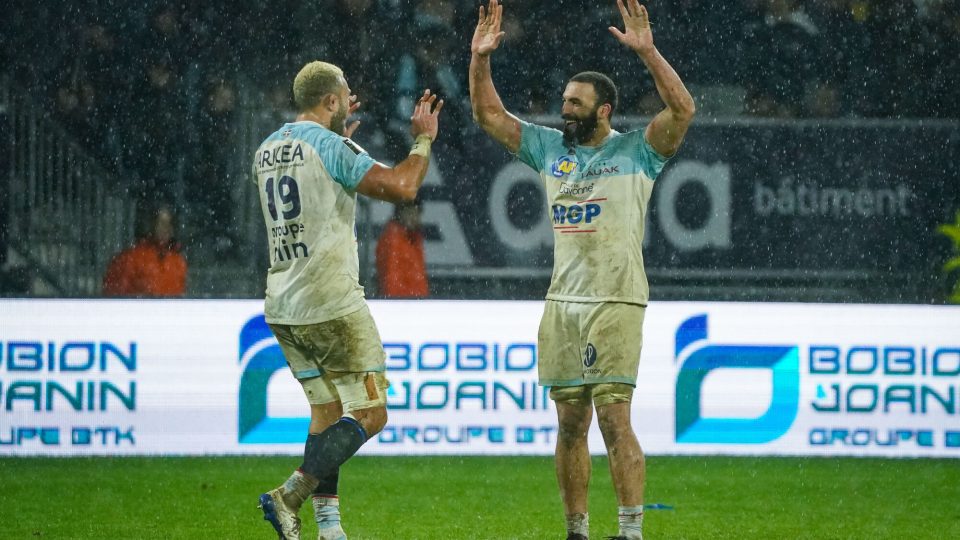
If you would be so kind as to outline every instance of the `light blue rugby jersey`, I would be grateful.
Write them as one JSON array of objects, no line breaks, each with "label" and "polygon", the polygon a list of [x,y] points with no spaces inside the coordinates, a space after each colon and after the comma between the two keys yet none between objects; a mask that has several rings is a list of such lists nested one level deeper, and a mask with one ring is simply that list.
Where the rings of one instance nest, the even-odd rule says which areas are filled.
[{"label": "light blue rugby jersey", "polygon": [[614,131],[597,147],[575,146],[572,150],[563,143],[562,131],[522,121],[521,142],[517,157],[538,172],[543,182],[554,232],[554,270],[546,299],[577,302],[598,302],[613,301],[647,305],[649,290],[643,262],[642,247],[647,209],[654,182],[668,160],[656,152],[644,138],[644,129],[623,133]]},{"label": "light blue rugby jersey", "polygon": [[364,295],[358,280],[359,267],[355,230],[356,186],[376,162],[356,143],[314,122],[303,121],[286,124],[266,139],[255,152],[253,168],[268,236],[270,267],[268,272],[264,312],[267,322],[282,324],[309,324],[328,321],[351,313],[363,307]]}]

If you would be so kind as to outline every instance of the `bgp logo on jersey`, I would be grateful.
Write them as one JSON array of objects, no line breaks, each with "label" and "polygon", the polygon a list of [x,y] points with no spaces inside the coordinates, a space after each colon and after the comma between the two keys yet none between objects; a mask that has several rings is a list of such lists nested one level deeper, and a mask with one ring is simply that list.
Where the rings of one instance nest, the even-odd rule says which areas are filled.
[{"label": "bgp logo on jersey", "polygon": [[555,177],[562,177],[573,173],[576,169],[578,165],[577,161],[568,156],[562,156],[555,161],[551,166],[551,174]]}]

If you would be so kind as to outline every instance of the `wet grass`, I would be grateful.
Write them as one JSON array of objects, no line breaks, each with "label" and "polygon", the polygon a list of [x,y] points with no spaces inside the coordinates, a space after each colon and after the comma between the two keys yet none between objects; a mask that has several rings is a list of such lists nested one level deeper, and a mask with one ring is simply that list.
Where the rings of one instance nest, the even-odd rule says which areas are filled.
[{"label": "wet grass", "polygon": [[[736,539],[960,538],[960,461],[811,458],[651,457],[648,461],[647,502],[673,505],[673,510],[648,510],[645,520],[645,538]],[[160,539],[227,538],[275,538],[255,507],[258,494],[283,480],[299,461],[290,457],[210,457],[194,458],[0,458],[0,538],[155,538]],[[342,514],[350,539],[564,539],[562,514],[551,458],[515,457],[508,458],[446,457],[389,458],[358,457],[341,471]],[[590,502],[592,539],[616,534],[616,505],[605,458],[595,458]],[[305,539],[317,538],[310,508],[303,508]]]}]

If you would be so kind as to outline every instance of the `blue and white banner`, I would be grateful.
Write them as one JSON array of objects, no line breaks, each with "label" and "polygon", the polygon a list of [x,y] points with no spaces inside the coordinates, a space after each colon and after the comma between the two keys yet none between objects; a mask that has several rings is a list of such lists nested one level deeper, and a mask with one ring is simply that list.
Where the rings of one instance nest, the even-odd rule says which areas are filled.
[{"label": "blue and white banner", "polygon": [[[645,320],[644,345],[633,409],[634,428],[648,454],[841,455],[960,457],[960,308],[939,306],[707,303],[663,302],[650,304]],[[0,300],[0,455],[165,455],[302,453],[309,407],[262,318],[261,301]],[[390,389],[388,427],[360,450],[367,454],[553,454],[557,419],[545,389],[536,385],[536,338],[543,302],[373,301],[370,305],[385,344]],[[591,451],[603,453],[602,439],[595,424],[590,435]]]}]

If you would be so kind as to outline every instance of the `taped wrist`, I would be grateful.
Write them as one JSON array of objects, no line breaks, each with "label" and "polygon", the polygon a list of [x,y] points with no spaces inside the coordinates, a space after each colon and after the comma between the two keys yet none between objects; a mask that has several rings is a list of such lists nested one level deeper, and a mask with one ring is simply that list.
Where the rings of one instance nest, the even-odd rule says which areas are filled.
[{"label": "taped wrist", "polygon": [[409,153],[411,155],[418,155],[428,159],[429,157],[432,141],[429,135],[421,134],[416,139]]}]

